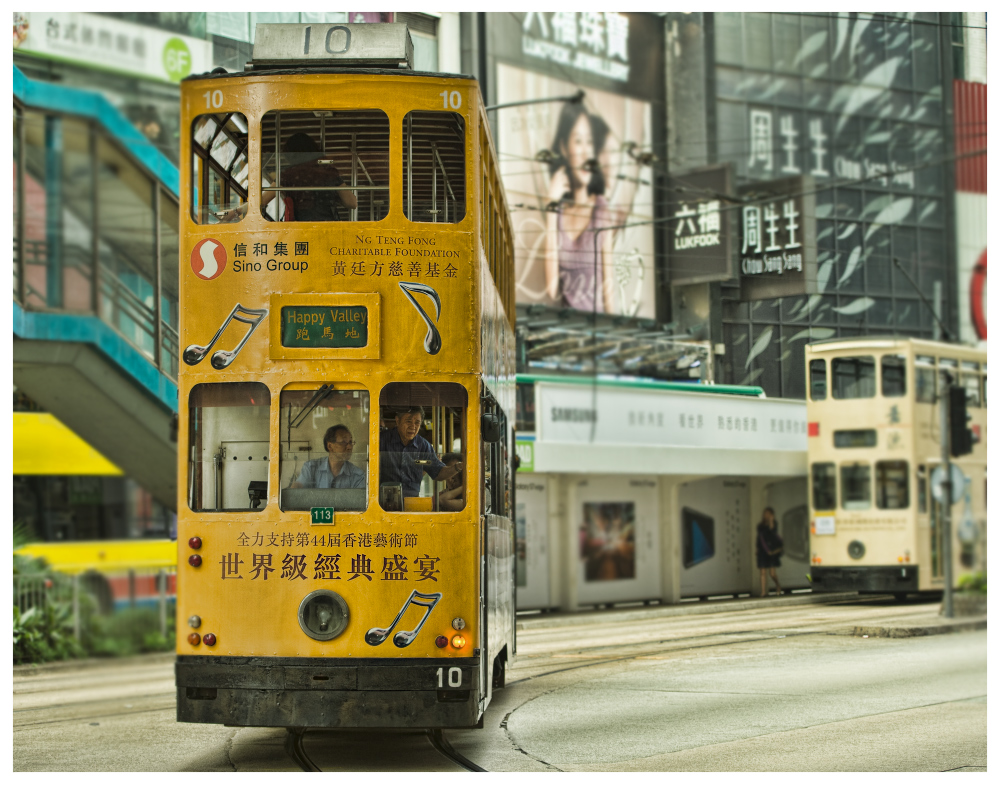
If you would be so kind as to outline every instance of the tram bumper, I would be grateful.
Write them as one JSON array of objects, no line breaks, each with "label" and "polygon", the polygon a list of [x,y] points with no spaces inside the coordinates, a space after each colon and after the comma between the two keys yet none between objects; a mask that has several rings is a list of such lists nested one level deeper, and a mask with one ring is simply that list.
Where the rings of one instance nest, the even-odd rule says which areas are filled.
[{"label": "tram bumper", "polygon": [[812,590],[816,592],[845,592],[882,593],[917,592],[919,587],[917,566],[884,566],[826,567],[812,566],[810,570]]},{"label": "tram bumper", "polygon": [[[178,722],[225,724],[230,726],[360,728],[466,728],[478,725],[482,694],[480,658],[410,659],[403,662],[385,659],[256,658],[196,656],[178,656],[175,666]],[[453,685],[456,667],[462,673],[459,688],[449,687],[448,673]]]}]

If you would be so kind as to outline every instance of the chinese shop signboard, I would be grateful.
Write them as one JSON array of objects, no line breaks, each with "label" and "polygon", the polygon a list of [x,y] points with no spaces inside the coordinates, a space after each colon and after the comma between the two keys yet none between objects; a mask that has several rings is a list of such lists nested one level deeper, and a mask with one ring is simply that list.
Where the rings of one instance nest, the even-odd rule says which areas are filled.
[{"label": "chinese shop signboard", "polygon": [[732,165],[726,164],[696,170],[670,178],[672,214],[673,220],[668,222],[668,237],[671,282],[676,285],[729,280],[736,275],[733,263],[733,228],[736,224],[738,209],[737,202],[725,199],[732,191]]},{"label": "chinese shop signboard", "polygon": [[738,252],[742,300],[757,300],[817,293],[816,234],[814,182],[808,175],[771,181],[748,184],[739,190],[743,203],[740,208]]}]

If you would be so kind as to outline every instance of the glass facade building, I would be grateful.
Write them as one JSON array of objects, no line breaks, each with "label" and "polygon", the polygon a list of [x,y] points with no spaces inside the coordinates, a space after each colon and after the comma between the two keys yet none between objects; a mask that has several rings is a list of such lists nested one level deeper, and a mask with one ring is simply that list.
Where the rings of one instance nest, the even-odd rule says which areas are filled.
[{"label": "glass facade building", "polygon": [[[811,340],[876,333],[938,338],[936,321],[916,290],[924,294],[950,328],[954,324],[950,152],[951,15],[927,13],[901,15],[756,13],[714,13],[673,22],[676,36],[702,42],[703,61],[699,69],[708,88],[703,108],[705,145],[673,144],[671,171],[703,164],[732,163],[738,187],[799,175],[811,177],[816,198],[817,290],[815,294],[759,300],[742,300],[738,279],[715,285],[713,308],[721,312],[721,339],[726,348],[718,367],[720,382],[761,385],[769,396],[805,397],[804,345]],[[690,75],[682,73],[667,86],[676,96],[692,86],[677,83]],[[670,109],[683,109],[675,97]]]}]

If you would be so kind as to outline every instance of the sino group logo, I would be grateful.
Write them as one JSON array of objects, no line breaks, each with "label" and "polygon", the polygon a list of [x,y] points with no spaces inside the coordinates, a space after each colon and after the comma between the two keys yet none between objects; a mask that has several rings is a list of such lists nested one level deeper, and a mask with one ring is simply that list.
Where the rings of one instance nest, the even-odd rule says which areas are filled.
[{"label": "sino group logo", "polygon": [[225,269],[227,262],[226,248],[217,240],[210,238],[206,238],[197,243],[192,251],[190,262],[193,273],[203,280],[212,280],[218,277]]}]

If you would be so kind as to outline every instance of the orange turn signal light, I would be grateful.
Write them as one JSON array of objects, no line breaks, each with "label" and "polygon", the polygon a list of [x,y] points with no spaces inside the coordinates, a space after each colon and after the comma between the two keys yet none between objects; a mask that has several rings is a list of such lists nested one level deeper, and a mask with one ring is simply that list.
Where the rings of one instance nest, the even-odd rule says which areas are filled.
[{"label": "orange turn signal light", "polygon": [[454,635],[451,640],[452,646],[457,649],[463,648],[466,644],[466,640],[464,636],[460,635]]}]

